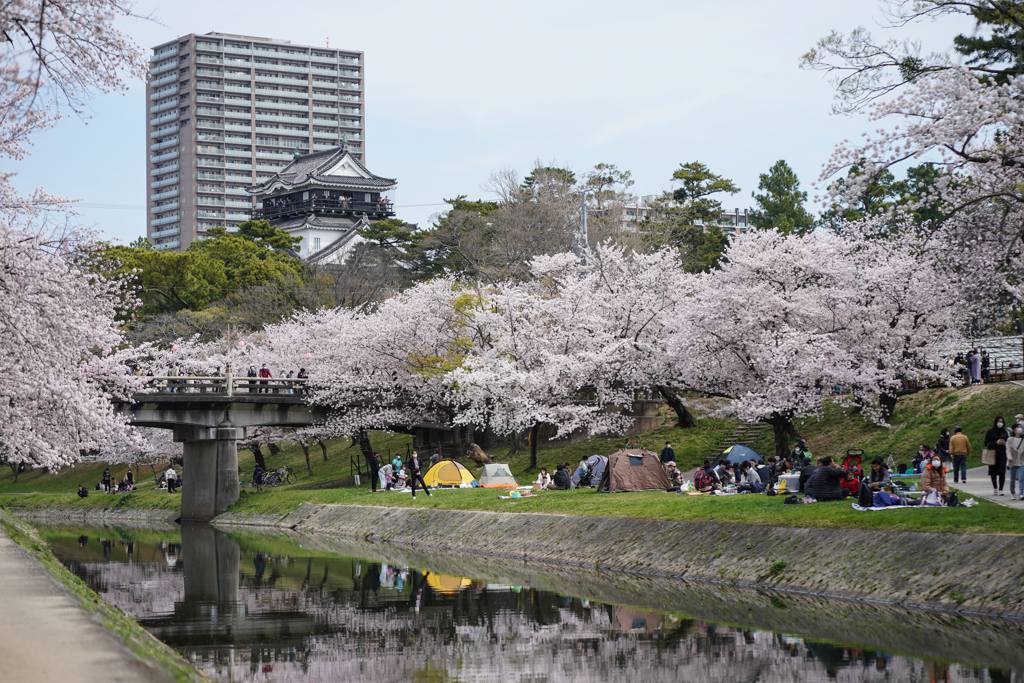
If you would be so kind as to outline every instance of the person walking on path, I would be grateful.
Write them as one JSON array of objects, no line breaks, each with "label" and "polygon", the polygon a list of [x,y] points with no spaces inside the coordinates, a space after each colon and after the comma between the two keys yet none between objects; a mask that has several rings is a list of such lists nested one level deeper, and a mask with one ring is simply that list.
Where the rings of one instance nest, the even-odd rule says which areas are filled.
[{"label": "person walking on path", "polygon": [[408,475],[412,490],[412,497],[415,499],[416,484],[418,480],[422,489],[425,491],[428,497],[431,495],[424,482],[421,471],[421,463],[417,451],[413,450],[408,462]]},{"label": "person walking on path", "polygon": [[111,490],[111,471],[107,467],[102,474],[102,484],[105,491],[109,493]]},{"label": "person walking on path", "polygon": [[371,492],[376,493],[380,469],[379,452],[374,451],[368,460],[368,466],[370,471],[371,483]]},{"label": "person walking on path", "polygon": [[954,430],[954,434],[950,439],[949,452],[953,460],[954,483],[959,482],[961,477],[963,482],[966,483],[966,463],[971,451],[971,445],[967,436],[962,433],[961,427],[956,426]]},{"label": "person walking on path", "polygon": [[1014,426],[1013,433],[1007,442],[1007,463],[1009,471],[1011,499],[1024,500],[1024,427],[1018,424]]},{"label": "person walking on path", "polygon": [[177,474],[174,469],[172,464],[168,469],[165,474],[165,478],[167,483],[169,493],[175,493],[176,491]]},{"label": "person walking on path", "polygon": [[1005,423],[1002,416],[996,416],[993,427],[986,433],[984,447],[995,451],[995,464],[989,465],[988,472],[994,489],[993,496],[1002,496],[1005,480],[1007,459],[1006,444],[1009,435],[1005,427]]},{"label": "person walking on path", "polygon": [[940,436],[934,450],[935,454],[939,456],[944,466],[949,467],[952,462],[951,456],[949,451],[950,439],[948,428],[941,429]]}]

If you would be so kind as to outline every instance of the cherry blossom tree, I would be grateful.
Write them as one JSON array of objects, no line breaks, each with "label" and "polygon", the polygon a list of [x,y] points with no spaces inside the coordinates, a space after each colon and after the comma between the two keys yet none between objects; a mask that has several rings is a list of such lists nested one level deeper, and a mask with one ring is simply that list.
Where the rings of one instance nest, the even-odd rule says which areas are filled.
[{"label": "cherry blossom tree", "polygon": [[[1021,97],[1024,77],[1012,75],[1004,84],[983,80],[964,70],[952,69],[919,79],[897,96],[874,104],[869,111],[872,122],[892,121],[888,128],[879,128],[856,144],[846,141],[840,144],[822,172],[822,181],[830,182],[829,197],[854,200],[868,189],[873,179],[893,167],[907,162],[930,163],[943,171],[931,195],[919,198],[918,205],[939,203],[945,219],[920,227],[918,250],[932,259],[947,280],[957,283],[974,308],[993,305],[1005,289],[1015,292],[1024,279],[1024,262],[1018,257],[1024,249],[1024,178],[1024,102]],[[896,209],[887,216],[845,225],[848,234],[870,234],[873,220],[901,221]],[[854,178],[835,180],[836,175],[855,165],[863,172]],[[912,203],[905,210],[915,209]]]},{"label": "cherry blossom tree", "polygon": [[786,236],[772,230],[735,238],[726,252],[726,261],[719,271],[697,277],[692,295],[678,309],[667,351],[679,382],[692,389],[732,399],[722,410],[748,421],[766,422],[774,428],[777,456],[786,455],[794,418],[821,414],[823,397],[839,386],[845,403],[854,403],[871,419],[883,424],[903,383],[951,380],[948,369],[933,369],[930,356],[931,345],[956,329],[954,293],[947,293],[942,277],[913,258],[913,253],[889,242],[859,240],[823,231],[804,236]]},{"label": "cherry blossom tree", "polygon": [[[96,237],[88,232],[72,230],[54,232],[48,215],[68,209],[68,200],[39,190],[24,198],[14,188],[10,169],[0,172],[0,458],[16,469],[23,464],[60,468],[109,443],[131,438],[125,419],[115,414],[109,398],[130,392],[132,384],[125,376],[124,356],[115,352],[123,341],[114,317],[126,298],[122,281],[95,276],[86,265]],[[126,89],[125,78],[144,75],[146,67],[143,53],[112,25],[116,16],[130,13],[129,5],[113,0],[20,0],[0,7],[0,32],[4,37],[0,59],[0,157],[16,162],[25,156],[32,133],[53,124],[64,110],[80,113],[90,92]]]}]

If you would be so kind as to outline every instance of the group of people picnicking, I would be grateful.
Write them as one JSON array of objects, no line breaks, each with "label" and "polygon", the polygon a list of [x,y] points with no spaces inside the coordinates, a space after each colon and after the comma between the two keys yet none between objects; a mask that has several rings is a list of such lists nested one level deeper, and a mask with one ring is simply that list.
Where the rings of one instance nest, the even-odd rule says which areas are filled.
[{"label": "group of people picnicking", "polygon": [[[830,456],[819,457],[815,464],[807,457],[805,444],[802,438],[791,456],[780,461],[773,457],[736,463],[706,460],[694,474],[693,487],[698,493],[713,493],[733,486],[736,493],[760,493],[770,491],[782,475],[798,475],[796,492],[787,488],[786,493],[801,493],[815,501],[829,501],[859,496],[862,505],[866,502],[909,505],[920,504],[922,500],[905,496],[893,486],[892,474],[885,459],[876,456],[865,473],[856,462],[841,466]],[[972,451],[972,444],[959,425],[950,434],[948,429],[942,429],[934,449],[929,444],[921,444],[908,469],[901,464],[899,474],[907,472],[921,476],[919,489],[926,501],[936,500],[941,505],[956,505],[959,501],[949,485],[948,474],[953,472],[953,483],[966,482],[967,461]],[[982,464],[987,465],[994,496],[1004,496],[1005,480],[1009,476],[1011,498],[1024,501],[1024,414],[1016,414],[1014,425],[1008,425],[1002,416],[997,416],[984,437]],[[674,487],[681,478],[673,461],[667,461],[666,468]],[[664,450],[662,457],[663,463],[667,455]]]},{"label": "group of people picnicking", "polygon": [[416,491],[417,483],[427,496],[431,494],[423,478],[423,473],[442,460],[439,452],[435,452],[427,462],[419,456],[417,451],[413,450],[405,463],[397,453],[390,462],[382,462],[380,453],[375,451],[369,459],[368,464],[370,472],[371,492],[411,489],[412,498],[416,499]]},{"label": "group of people picnicking", "polygon": [[[133,491],[137,488],[135,475],[130,467],[119,480],[113,477],[109,467],[104,469],[100,480],[94,487],[93,491],[101,491],[107,494],[121,494]],[[175,493],[177,489],[181,487],[181,478],[172,464],[157,478],[157,490],[166,489],[170,493]],[[77,488],[77,495],[83,499],[89,496],[89,489],[80,484]]]}]

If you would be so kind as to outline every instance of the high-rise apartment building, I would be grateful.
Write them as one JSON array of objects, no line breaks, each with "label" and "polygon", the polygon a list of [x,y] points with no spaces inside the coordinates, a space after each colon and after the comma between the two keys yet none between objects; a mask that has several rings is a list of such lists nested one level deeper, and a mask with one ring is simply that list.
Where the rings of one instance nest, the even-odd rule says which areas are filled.
[{"label": "high-rise apartment building", "polygon": [[147,94],[147,130],[148,238],[158,249],[183,249],[215,226],[232,226],[249,219],[253,203],[245,188],[270,178],[297,155],[338,147],[346,140],[353,157],[365,163],[363,52],[294,45],[287,41],[219,33],[186,35],[153,48]]}]

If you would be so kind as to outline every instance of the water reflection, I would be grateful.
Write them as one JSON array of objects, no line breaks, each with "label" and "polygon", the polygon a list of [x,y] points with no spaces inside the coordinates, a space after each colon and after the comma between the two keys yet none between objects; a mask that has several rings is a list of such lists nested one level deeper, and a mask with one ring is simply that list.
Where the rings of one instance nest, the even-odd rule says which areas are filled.
[{"label": "water reflection", "polygon": [[[470,580],[454,570],[464,558],[406,556],[399,550],[380,548],[370,561],[310,547],[324,540],[294,536],[231,536],[207,525],[160,529],[40,529],[56,553],[74,572],[209,674],[221,681],[451,680],[608,681],[889,681],[1024,681],[1013,667],[1020,658],[1020,624],[893,612],[880,607],[838,605],[672,582],[639,582],[577,569],[562,574],[549,567],[498,565],[475,574],[491,581]],[[821,641],[823,633],[849,633],[850,644]],[[620,594],[631,607],[586,599]],[[903,645],[903,655],[880,651],[884,643]],[[766,624],[795,629],[796,635],[766,631]],[[971,664],[943,663],[958,658]]]}]

